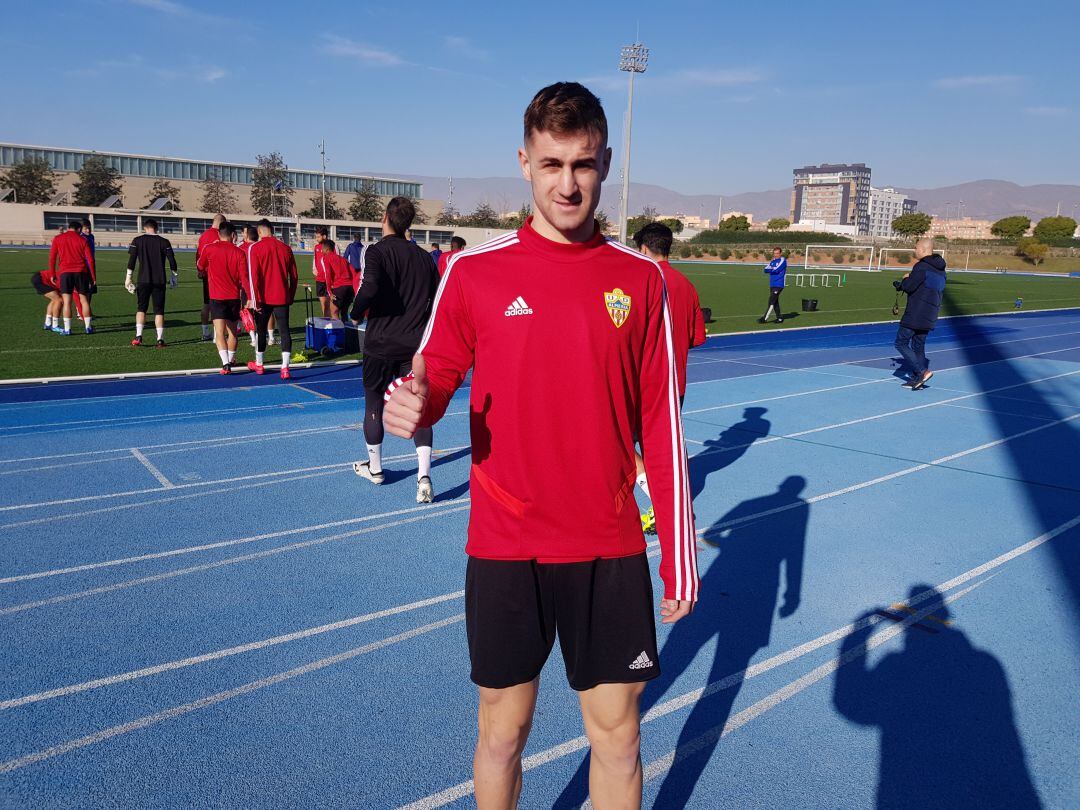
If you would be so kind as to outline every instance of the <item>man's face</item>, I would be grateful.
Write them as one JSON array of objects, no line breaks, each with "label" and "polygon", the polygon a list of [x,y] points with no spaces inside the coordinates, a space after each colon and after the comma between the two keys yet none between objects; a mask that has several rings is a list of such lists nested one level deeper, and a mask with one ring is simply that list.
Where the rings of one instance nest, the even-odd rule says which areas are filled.
[{"label": "man's face", "polygon": [[524,178],[532,184],[535,215],[564,235],[577,231],[592,230],[592,220],[600,199],[601,187],[610,167],[611,151],[597,134],[586,131],[557,136],[547,132],[532,132],[519,154],[519,160]]},{"label": "man's face", "polygon": [[774,259],[776,259],[781,258],[782,254],[782,251],[776,250],[774,250],[773,255]]},{"label": "man's face", "polygon": [[315,232],[315,240],[316,244],[321,244],[327,236],[318,232]]}]

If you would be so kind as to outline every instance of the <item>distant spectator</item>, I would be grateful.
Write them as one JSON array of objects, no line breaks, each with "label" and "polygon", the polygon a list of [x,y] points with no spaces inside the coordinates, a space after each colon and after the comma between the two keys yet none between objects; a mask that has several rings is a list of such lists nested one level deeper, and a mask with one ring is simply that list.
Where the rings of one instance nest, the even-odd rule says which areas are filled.
[{"label": "distant spectator", "polygon": [[429,252],[437,268],[438,267],[439,261],[443,253],[440,248],[439,243],[431,243],[432,250]]},{"label": "distant spectator", "polygon": [[917,261],[913,269],[900,280],[894,282],[894,287],[908,296],[894,345],[903,358],[910,375],[904,384],[914,390],[922,389],[934,374],[929,370],[925,352],[925,343],[929,332],[935,328],[942,301],[942,295],[946,285],[946,263],[943,257],[933,252],[933,243],[931,238],[922,238],[917,241],[914,251]]},{"label": "distant spectator", "polygon": [[452,257],[457,253],[465,249],[466,245],[466,241],[462,238],[458,236],[453,236],[450,241],[450,251],[442,253],[438,260],[437,265],[440,276],[444,275],[446,269]]}]

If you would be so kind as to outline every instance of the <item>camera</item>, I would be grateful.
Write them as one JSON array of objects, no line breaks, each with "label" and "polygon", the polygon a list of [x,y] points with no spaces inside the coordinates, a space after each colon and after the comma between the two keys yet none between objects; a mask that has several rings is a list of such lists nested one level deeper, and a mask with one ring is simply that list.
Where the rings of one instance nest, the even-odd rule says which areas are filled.
[{"label": "camera", "polygon": [[900,292],[902,288],[902,284],[901,280],[893,280],[892,285],[897,292]]}]

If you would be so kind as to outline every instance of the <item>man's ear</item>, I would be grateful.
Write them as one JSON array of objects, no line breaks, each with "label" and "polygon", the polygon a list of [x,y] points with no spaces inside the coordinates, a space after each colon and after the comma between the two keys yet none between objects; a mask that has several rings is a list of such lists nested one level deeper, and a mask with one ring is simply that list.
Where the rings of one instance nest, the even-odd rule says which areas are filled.
[{"label": "man's ear", "polygon": [[601,180],[602,182],[606,180],[610,169],[612,155],[612,151],[611,147],[606,147],[603,159],[603,166]]},{"label": "man's ear", "polygon": [[523,147],[518,149],[518,157],[519,163],[523,177],[528,182],[532,183],[531,172],[531,168],[526,150]]}]

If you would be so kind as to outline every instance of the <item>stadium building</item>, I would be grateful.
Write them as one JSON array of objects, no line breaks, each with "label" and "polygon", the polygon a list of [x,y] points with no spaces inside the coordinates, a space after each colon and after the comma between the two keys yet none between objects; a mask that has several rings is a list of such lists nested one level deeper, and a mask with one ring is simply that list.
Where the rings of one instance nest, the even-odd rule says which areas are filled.
[{"label": "stadium building", "polygon": [[806,166],[795,169],[791,208],[794,229],[830,231],[855,235],[868,235],[870,230],[870,185],[871,169],[863,163],[849,164],[823,164],[819,166]]}]

